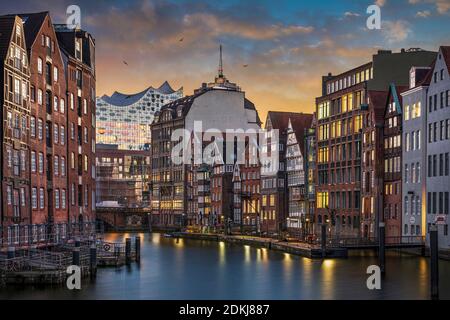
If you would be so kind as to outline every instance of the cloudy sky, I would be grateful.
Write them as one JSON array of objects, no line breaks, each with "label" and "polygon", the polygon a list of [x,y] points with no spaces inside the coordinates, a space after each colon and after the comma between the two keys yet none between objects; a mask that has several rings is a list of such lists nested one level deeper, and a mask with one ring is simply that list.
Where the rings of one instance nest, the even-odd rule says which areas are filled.
[{"label": "cloudy sky", "polygon": [[91,32],[96,39],[97,57],[97,95],[110,94],[117,90],[126,93],[135,93],[151,85],[158,86],[167,79],[175,89],[183,86],[186,94],[190,94],[204,82],[212,81],[217,71],[219,43],[224,45],[224,67],[226,76],[232,81],[238,83],[257,106],[263,120],[268,110],[313,112],[314,98],[320,95],[321,77],[329,72],[337,73],[369,61],[372,54],[381,48],[397,51],[403,48],[417,47],[435,51],[440,44],[450,45],[450,0],[379,0],[375,1],[381,8],[382,18],[382,30],[370,30],[366,29],[367,8],[375,0],[336,0],[332,1],[280,0],[274,1],[252,0],[144,0],[118,1],[114,0],[16,0],[0,2],[0,14],[50,10],[54,22],[65,22],[67,5],[76,4],[81,8],[82,28]]}]

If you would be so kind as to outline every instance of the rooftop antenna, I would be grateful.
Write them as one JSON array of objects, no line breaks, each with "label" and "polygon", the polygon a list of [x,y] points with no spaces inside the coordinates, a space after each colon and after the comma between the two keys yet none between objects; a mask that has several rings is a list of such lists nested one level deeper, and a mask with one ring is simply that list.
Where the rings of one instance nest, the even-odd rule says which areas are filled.
[{"label": "rooftop antenna", "polygon": [[222,50],[222,45],[220,45],[220,55],[219,66],[218,75],[221,79],[223,76],[223,67]]}]

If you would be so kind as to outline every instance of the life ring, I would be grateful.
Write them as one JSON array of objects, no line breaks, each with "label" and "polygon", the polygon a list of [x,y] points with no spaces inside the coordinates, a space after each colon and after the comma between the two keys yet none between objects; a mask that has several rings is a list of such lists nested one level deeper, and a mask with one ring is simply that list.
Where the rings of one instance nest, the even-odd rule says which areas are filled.
[{"label": "life ring", "polygon": [[104,244],[103,248],[105,252],[106,251],[110,251],[111,247],[109,244]]}]

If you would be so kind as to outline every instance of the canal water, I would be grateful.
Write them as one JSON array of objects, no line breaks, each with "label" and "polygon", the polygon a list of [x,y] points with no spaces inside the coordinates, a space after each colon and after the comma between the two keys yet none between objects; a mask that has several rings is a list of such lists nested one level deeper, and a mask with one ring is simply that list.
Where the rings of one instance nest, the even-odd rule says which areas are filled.
[{"label": "canal water", "polygon": [[[165,299],[174,300],[197,299],[286,299],[290,300],[313,299],[429,299],[429,262],[427,258],[408,255],[387,251],[387,273],[382,283],[382,290],[371,291],[367,289],[366,282],[368,276],[366,270],[368,266],[377,264],[377,257],[371,252],[352,254],[348,259],[326,260],[314,260],[277,252],[245,246],[213,242],[165,238],[157,234],[141,234],[141,265],[133,264],[130,267],[99,269],[95,284],[85,280],[80,291],[70,291],[64,288],[10,288],[0,291],[0,299]],[[442,299],[450,299],[450,262],[440,261],[440,290]],[[109,234],[106,239],[110,241],[121,241],[135,234]]]}]

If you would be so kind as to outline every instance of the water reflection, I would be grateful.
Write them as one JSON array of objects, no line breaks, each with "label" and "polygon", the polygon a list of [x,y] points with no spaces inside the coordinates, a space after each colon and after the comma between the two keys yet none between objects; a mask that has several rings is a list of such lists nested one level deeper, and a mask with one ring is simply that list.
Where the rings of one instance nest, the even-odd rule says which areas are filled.
[{"label": "water reflection", "polygon": [[[95,283],[84,282],[80,292],[69,291],[63,288],[31,289],[26,290],[10,288],[0,291],[0,299],[184,299],[367,299],[429,299],[429,270],[428,259],[387,251],[387,271],[381,291],[369,291],[366,286],[367,275],[366,270],[369,265],[379,263],[373,252],[355,253],[348,259],[328,260],[313,260],[266,249],[232,244],[169,238],[165,238],[157,234],[138,234],[141,238],[141,265],[133,264],[127,268],[116,269],[112,268],[100,269]],[[450,299],[450,262],[440,262],[441,299]],[[122,241],[135,234],[108,234],[108,241]]]}]

